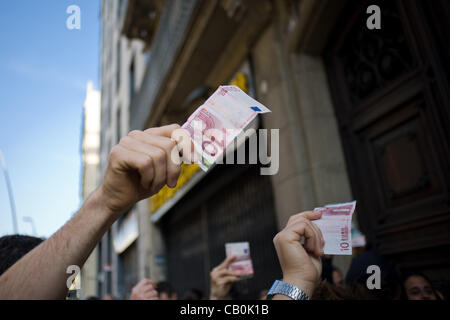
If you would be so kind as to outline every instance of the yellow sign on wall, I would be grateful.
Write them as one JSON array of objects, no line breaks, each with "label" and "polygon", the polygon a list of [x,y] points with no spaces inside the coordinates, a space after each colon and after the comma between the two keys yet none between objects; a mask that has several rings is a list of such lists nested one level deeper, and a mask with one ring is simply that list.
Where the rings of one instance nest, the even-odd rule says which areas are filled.
[{"label": "yellow sign on wall", "polygon": [[171,188],[166,185],[156,194],[150,198],[150,208],[152,213],[154,213],[165,203],[174,196],[176,192],[186,184],[194,175],[200,169],[198,165],[194,164],[189,165],[183,163],[181,166],[181,170],[180,175],[178,179],[177,185],[175,188]]},{"label": "yellow sign on wall", "polygon": [[248,82],[247,77],[244,73],[240,72],[238,73],[237,73],[230,83],[232,85],[238,86],[240,89],[247,93],[249,92]]}]

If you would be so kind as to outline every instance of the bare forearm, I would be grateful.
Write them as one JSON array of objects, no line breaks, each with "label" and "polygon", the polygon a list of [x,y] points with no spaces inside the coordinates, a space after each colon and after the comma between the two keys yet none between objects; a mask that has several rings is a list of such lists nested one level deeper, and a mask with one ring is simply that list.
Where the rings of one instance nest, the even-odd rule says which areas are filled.
[{"label": "bare forearm", "polygon": [[121,139],[118,145],[112,148],[102,185],[86,202],[77,214],[63,227],[49,239],[27,254],[0,277],[0,299],[64,299],[67,293],[67,267],[73,265],[82,266],[93,249],[104,233],[119,216],[138,201],[147,198],[156,193],[166,184],[175,186],[181,169],[179,155],[171,151],[179,151],[176,141],[171,138],[174,131],[180,129],[180,125],[170,125],[157,128],[151,128],[144,131],[133,130],[128,136]]},{"label": "bare forearm", "polygon": [[65,299],[68,289],[66,283],[68,276],[66,272],[68,266],[73,265],[82,266],[95,246],[114,220],[112,213],[103,206],[101,192],[96,191],[86,202],[76,215],[50,238],[30,252],[4,273],[0,278],[0,299]]}]

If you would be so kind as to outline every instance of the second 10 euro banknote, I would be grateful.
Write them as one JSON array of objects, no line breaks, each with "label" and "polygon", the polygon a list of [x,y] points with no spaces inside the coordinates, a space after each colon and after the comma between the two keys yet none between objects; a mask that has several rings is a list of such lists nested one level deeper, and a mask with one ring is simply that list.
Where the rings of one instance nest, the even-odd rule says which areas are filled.
[{"label": "second 10 euro banknote", "polygon": [[356,201],[351,202],[327,205],[323,207],[315,208],[314,211],[318,210],[322,212],[321,219],[311,221],[318,226],[322,233],[325,241],[324,252],[327,255],[352,255],[352,250],[351,227],[352,218],[356,205]]},{"label": "second 10 euro banknote", "polygon": [[235,242],[231,243],[225,243],[226,255],[228,257],[232,255],[236,257],[235,261],[230,264],[229,269],[238,273],[240,279],[244,279],[252,277],[254,273],[253,266],[250,254],[249,242]]}]

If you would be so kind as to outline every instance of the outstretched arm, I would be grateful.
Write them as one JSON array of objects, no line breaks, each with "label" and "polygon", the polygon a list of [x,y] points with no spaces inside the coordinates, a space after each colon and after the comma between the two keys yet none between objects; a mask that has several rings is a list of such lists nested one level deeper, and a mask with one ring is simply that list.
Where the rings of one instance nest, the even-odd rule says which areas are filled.
[{"label": "outstretched arm", "polygon": [[177,145],[171,138],[173,131],[179,129],[178,124],[163,127],[149,129],[145,131],[133,131],[112,149],[108,165],[102,185],[91,195],[74,217],[52,236],[26,255],[4,273],[0,278],[0,299],[64,299],[67,294],[67,267],[73,265],[82,266],[102,236],[119,216],[140,200],[149,197],[157,192],[166,184],[173,188],[176,184],[180,171],[180,161],[177,150]]}]

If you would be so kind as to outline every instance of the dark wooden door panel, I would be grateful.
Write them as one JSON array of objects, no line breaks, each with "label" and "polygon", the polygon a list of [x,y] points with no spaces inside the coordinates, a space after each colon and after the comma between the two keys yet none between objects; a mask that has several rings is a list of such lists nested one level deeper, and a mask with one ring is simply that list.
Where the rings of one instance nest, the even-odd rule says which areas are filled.
[{"label": "dark wooden door panel", "polygon": [[434,139],[427,130],[430,126],[424,115],[424,101],[419,97],[405,103],[402,108],[392,112],[383,119],[366,130],[368,142],[371,146],[371,152],[376,164],[381,187],[384,191],[384,198],[380,199],[386,208],[392,208],[413,202],[417,199],[437,194],[443,191],[443,181],[438,181],[439,161],[435,159],[436,149],[433,145]]},{"label": "dark wooden door panel", "polygon": [[[450,136],[448,76],[441,71],[449,66],[441,60],[449,54],[441,51],[448,49],[448,44],[443,45],[439,41],[444,36],[435,34],[437,26],[448,25],[448,5],[438,14],[439,0],[433,6],[431,1],[392,1],[350,1],[330,40],[325,57],[331,89],[353,192],[358,202],[357,214],[361,228],[380,253],[396,259],[403,268],[419,265],[424,268],[443,266],[450,269],[450,259],[437,254],[441,249],[450,249]],[[365,25],[367,17],[365,10],[369,4],[378,4],[382,11],[382,30],[368,30]],[[430,259],[424,261],[414,261],[425,256]],[[431,17],[447,21],[429,21]]]}]

